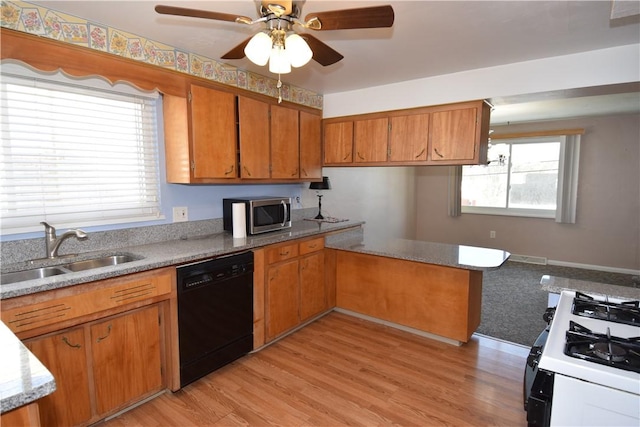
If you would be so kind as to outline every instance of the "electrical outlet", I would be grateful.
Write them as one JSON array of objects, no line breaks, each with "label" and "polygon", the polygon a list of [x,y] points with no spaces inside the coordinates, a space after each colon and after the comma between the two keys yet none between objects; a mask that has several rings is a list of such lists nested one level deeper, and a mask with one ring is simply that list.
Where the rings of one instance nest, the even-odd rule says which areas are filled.
[{"label": "electrical outlet", "polygon": [[296,203],[299,204],[300,204],[300,198],[298,195],[295,199]]},{"label": "electrical outlet", "polygon": [[188,221],[188,208],[186,207],[173,207],[173,222],[184,222]]},{"label": "electrical outlet", "polygon": [[494,239],[495,237],[496,239],[496,232],[492,230],[491,232],[490,230],[490,238]]}]

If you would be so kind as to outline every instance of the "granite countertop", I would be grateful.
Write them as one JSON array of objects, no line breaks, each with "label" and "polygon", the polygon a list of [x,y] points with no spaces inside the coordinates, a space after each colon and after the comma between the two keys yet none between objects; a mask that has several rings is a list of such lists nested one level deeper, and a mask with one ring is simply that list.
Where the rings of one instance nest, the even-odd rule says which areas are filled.
[{"label": "granite countertop", "polygon": [[554,293],[560,293],[565,290],[572,291],[577,291],[590,294],[595,294],[623,299],[640,300],[640,288],[608,284],[546,275],[543,275],[541,280],[542,290]]},{"label": "granite countertop", "polygon": [[4,323],[0,322],[0,348],[2,348],[2,356],[0,366],[0,413],[4,413],[34,401],[52,393],[56,390],[56,384],[53,376],[42,364],[21,342],[9,329]]},{"label": "granite countertop", "polygon": [[439,265],[470,270],[477,270],[484,271],[499,268],[509,257],[511,253],[501,250],[461,245],[437,243],[404,239],[377,239],[362,236],[338,240],[326,247],[360,253]]},{"label": "granite countertop", "polygon": [[60,265],[74,261],[116,254],[128,254],[140,259],[115,266],[111,266],[9,284],[1,284],[0,289],[0,300],[120,276],[175,265],[183,264],[212,257],[220,256],[305,237],[362,226],[363,221],[345,221],[334,223],[301,220],[294,222],[290,229],[251,236],[243,239],[234,239],[231,233],[226,231],[214,234],[144,245],[125,247],[116,250],[86,253],[73,258],[62,258],[54,260],[43,260],[35,265],[29,262],[2,265],[2,273],[50,265]]}]

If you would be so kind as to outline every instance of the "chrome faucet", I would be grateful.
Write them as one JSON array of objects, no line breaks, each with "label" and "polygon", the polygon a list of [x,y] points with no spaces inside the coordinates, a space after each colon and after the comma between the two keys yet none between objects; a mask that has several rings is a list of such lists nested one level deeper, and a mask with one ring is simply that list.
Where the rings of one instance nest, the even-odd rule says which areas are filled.
[{"label": "chrome faucet", "polygon": [[60,246],[63,241],[68,238],[74,236],[79,240],[83,240],[87,238],[87,233],[82,230],[78,229],[73,229],[63,233],[60,237],[56,237],[56,229],[45,222],[40,222],[45,228],[45,238],[46,254],[47,258],[54,258],[59,257],[57,253]]}]

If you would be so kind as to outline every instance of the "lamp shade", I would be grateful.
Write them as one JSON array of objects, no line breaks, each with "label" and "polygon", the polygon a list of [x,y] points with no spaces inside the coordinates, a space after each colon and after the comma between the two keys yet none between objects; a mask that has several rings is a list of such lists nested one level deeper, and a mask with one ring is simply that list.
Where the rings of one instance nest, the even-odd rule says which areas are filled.
[{"label": "lamp shade", "polygon": [[327,190],[331,189],[331,185],[330,182],[329,177],[325,176],[323,176],[323,180],[320,182],[311,182],[309,188],[309,189],[316,190]]},{"label": "lamp shade", "polygon": [[269,60],[271,52],[272,41],[270,36],[263,32],[259,32],[253,36],[249,42],[245,47],[244,52],[248,59],[257,65],[262,66],[266,65]]},{"label": "lamp shade", "polygon": [[288,57],[283,46],[275,45],[275,43],[270,51],[269,64],[269,71],[275,74],[285,74],[291,72],[291,65]]},{"label": "lamp shade", "polygon": [[300,67],[306,64],[311,60],[313,53],[304,39],[297,34],[290,34],[285,41],[285,49],[292,67]]}]

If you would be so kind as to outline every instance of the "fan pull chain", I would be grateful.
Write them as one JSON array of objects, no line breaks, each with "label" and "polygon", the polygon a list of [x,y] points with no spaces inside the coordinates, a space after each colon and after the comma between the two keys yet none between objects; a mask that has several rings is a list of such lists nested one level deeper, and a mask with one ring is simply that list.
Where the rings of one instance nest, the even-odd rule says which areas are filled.
[{"label": "fan pull chain", "polygon": [[278,79],[277,86],[276,86],[278,90],[278,103],[280,104],[282,101],[282,92],[281,87],[282,89],[282,83],[280,78],[280,74],[278,74]]}]

